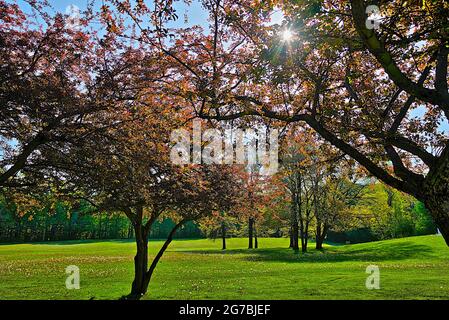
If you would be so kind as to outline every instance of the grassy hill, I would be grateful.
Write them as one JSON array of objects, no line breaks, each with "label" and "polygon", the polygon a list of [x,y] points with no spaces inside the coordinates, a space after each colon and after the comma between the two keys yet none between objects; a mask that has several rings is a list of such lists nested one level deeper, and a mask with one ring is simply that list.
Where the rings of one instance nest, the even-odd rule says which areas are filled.
[{"label": "grassy hill", "polygon": [[[449,299],[449,250],[441,236],[421,236],[362,244],[339,246],[327,246],[323,252],[314,251],[312,244],[309,254],[296,254],[287,248],[289,239],[259,238],[260,249],[246,250],[247,239],[229,239],[228,250],[224,252],[220,250],[221,241],[199,240],[178,240],[173,242],[157,268],[146,299]],[[135,246],[132,241],[73,241],[39,244],[0,245],[0,299],[116,299],[129,292],[132,276]],[[81,290],[66,290],[65,285],[65,268],[69,265],[76,265],[80,268]],[[368,265],[377,265],[380,269],[380,290],[367,290],[365,286],[366,275],[365,270]],[[150,250],[153,255],[161,245],[161,241],[150,241]]]}]

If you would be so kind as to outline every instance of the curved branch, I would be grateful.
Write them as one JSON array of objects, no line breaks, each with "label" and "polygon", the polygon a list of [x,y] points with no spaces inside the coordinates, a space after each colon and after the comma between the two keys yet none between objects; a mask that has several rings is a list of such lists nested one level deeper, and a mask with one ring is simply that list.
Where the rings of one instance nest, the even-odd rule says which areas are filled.
[{"label": "curved branch", "polygon": [[385,149],[388,156],[392,162],[394,171],[397,176],[411,184],[413,184],[413,188],[415,188],[418,192],[419,188],[419,184],[424,180],[424,177],[411,171],[405,167],[399,155],[396,151],[392,145],[385,145]]},{"label": "curved branch", "polygon": [[17,174],[21,170],[24,168],[29,157],[37,148],[48,141],[47,135],[47,131],[45,130],[34,137],[29,143],[25,145],[21,153],[16,157],[14,164],[10,168],[0,175],[0,186],[5,185],[9,179]]},{"label": "curved branch", "polygon": [[434,165],[437,158],[413,141],[401,136],[396,135],[386,138],[386,143],[394,146],[410,153],[418,157],[430,168]]},{"label": "curved branch", "polygon": [[[403,120],[406,116],[411,106],[415,100],[415,96],[410,96],[401,108],[389,130],[389,133],[395,133],[399,128]],[[421,75],[418,81],[418,85],[422,85],[429,74],[431,69],[430,65],[428,65],[424,70]]]},{"label": "curved branch", "polygon": [[183,219],[173,227],[162,247],[161,247],[156,256],[153,260],[148,270],[145,275],[145,282],[147,285],[150,281],[154,271],[159,261],[168,247],[171,242],[172,242],[173,238],[174,235],[179,228],[187,222],[190,220],[188,219]]}]

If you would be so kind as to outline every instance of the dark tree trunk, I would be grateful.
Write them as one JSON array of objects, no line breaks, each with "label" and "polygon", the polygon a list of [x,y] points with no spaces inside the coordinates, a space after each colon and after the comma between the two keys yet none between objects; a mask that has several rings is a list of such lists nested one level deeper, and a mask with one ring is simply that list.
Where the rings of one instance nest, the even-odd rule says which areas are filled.
[{"label": "dark tree trunk", "polygon": [[301,241],[301,250],[303,253],[307,252],[307,239],[305,239]]},{"label": "dark tree trunk", "polygon": [[[144,228],[135,228],[137,248],[137,253],[135,259],[135,278],[132,285],[131,293],[123,298],[130,300],[138,300],[146,293],[151,279],[155,269],[159,261],[173,239],[173,237],[176,232],[187,220],[183,220],[176,225],[171,231],[163,245],[153,260],[148,270],[148,232],[144,232]],[[138,241],[138,239],[144,239],[144,241]],[[143,251],[144,247],[146,251]]]},{"label": "dark tree trunk", "polygon": [[316,227],[316,248],[317,250],[321,250],[322,248],[322,244],[324,239],[322,237],[322,224],[317,218]]},{"label": "dark tree trunk", "polygon": [[291,232],[290,239],[290,246],[293,250],[298,251],[299,249],[299,235],[298,214],[298,198],[296,193],[292,191],[291,200],[291,206],[290,210],[291,210],[290,224],[291,224],[290,228]]},{"label": "dark tree trunk", "polygon": [[248,248],[251,249],[253,248],[253,234],[254,218],[250,217],[248,221],[248,239],[249,241]]},{"label": "dark tree trunk", "polygon": [[289,248],[293,248],[294,246],[293,231],[293,229],[290,225],[289,236],[290,241]]},{"label": "dark tree trunk", "polygon": [[146,281],[146,275],[148,268],[148,234],[144,230],[143,225],[137,225],[134,227],[136,238],[136,245],[137,251],[136,255],[134,259],[134,279],[132,285],[131,292],[127,298],[134,300],[140,299],[146,292],[147,288]]},{"label": "dark tree trunk", "polygon": [[321,250],[323,249],[324,235],[318,236],[317,234],[316,239],[316,248],[317,250]]},{"label": "dark tree trunk", "polygon": [[304,223],[303,219],[300,219],[300,232],[301,246],[301,250],[303,253],[307,251],[307,237],[308,237],[306,229]]},{"label": "dark tree trunk", "polygon": [[254,229],[254,246],[256,250],[258,247],[258,242],[257,231],[256,226],[254,221],[253,231]]},{"label": "dark tree trunk", "polygon": [[309,235],[309,217],[307,217],[307,219],[305,223],[305,227],[304,240],[304,244],[302,248],[302,252],[306,252],[307,250]]},{"label": "dark tree trunk", "polygon": [[447,245],[449,246],[449,200],[447,195],[444,199],[434,199],[426,201],[425,204],[431,215],[438,229],[441,233]]},{"label": "dark tree trunk", "polygon": [[325,223],[317,222],[316,235],[316,249],[318,250],[322,250],[323,248],[323,244],[325,237],[326,237],[328,228],[326,224]]},{"label": "dark tree trunk", "polygon": [[301,250],[303,253],[307,252],[307,239],[304,239],[302,236],[301,241]]},{"label": "dark tree trunk", "polygon": [[292,227],[292,243],[293,241],[292,247],[295,251],[299,250],[299,227],[297,221]]},{"label": "dark tree trunk", "polygon": [[422,191],[423,195],[421,198],[445,240],[447,245],[449,246],[449,144],[443,152],[440,159],[432,168],[427,175],[423,184],[424,186]]},{"label": "dark tree trunk", "polygon": [[144,283],[145,292],[147,289],[155,269],[159,261],[170,244],[171,243],[176,232],[184,223],[188,221],[189,220],[183,220],[177,224],[171,231],[166,240],[154,259],[153,260],[148,271],[145,276]]},{"label": "dark tree trunk", "polygon": [[318,250],[322,250],[323,248],[323,241],[324,239],[320,237],[317,237],[316,242],[316,249]]},{"label": "dark tree trunk", "polygon": [[317,221],[316,230],[316,249],[318,250],[322,250],[323,246],[324,239],[326,238],[327,232],[329,228],[326,222],[324,222],[324,223],[320,220]]},{"label": "dark tree trunk", "polygon": [[226,250],[226,226],[224,222],[224,220],[221,225],[221,229],[222,243],[222,250]]}]

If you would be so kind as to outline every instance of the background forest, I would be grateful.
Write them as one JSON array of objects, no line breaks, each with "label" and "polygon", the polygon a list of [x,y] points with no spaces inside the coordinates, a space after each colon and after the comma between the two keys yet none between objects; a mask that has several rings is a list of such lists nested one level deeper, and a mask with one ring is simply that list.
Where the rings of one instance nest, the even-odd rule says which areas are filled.
[{"label": "background forest", "polygon": [[[124,214],[103,212],[92,214],[92,207],[86,202],[75,208],[66,203],[58,201],[41,208],[30,209],[25,211],[20,211],[20,205],[9,199],[2,197],[0,204],[0,241],[5,243],[14,242],[34,242],[89,239],[129,239],[134,237],[132,225]],[[436,228],[422,203],[413,198],[379,183],[371,183],[365,188],[363,196],[357,204],[347,212],[350,221],[346,225],[329,231],[328,238],[329,242],[344,243],[348,241],[354,243],[436,233]],[[288,220],[289,213],[287,209],[274,213],[272,209],[267,207],[258,227],[259,236],[281,237],[288,236],[289,231]],[[175,234],[175,238],[200,238],[207,237],[216,238],[221,236],[221,224],[204,222],[189,222]],[[227,229],[226,233],[227,237],[245,237],[248,231],[247,222],[234,218],[227,218],[226,223]],[[155,223],[150,233],[150,238],[155,239],[165,238],[175,224],[171,219],[167,218]],[[316,236],[311,234],[312,239]]]}]

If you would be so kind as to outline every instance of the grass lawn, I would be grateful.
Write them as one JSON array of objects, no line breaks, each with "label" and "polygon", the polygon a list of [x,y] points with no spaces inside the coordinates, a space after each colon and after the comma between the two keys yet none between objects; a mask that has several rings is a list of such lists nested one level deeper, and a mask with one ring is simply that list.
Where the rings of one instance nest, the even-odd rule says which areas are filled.
[{"label": "grass lawn", "polygon": [[[260,249],[246,250],[247,239],[229,239],[227,252],[220,251],[221,242],[208,240],[178,240],[173,242],[157,267],[146,299],[449,299],[449,250],[441,236],[422,236],[362,244],[339,246],[326,246],[324,252],[314,251],[312,243],[308,254],[296,254],[287,248],[289,239],[260,238],[259,243]],[[35,244],[0,245],[0,299],[116,299],[129,292],[132,279],[134,247],[133,241],[75,241]],[[76,265],[80,268],[81,290],[66,290],[65,285],[65,268],[69,265]],[[366,267],[372,263],[380,268],[380,290],[366,290]],[[154,254],[163,242],[150,241],[150,253]]]}]

